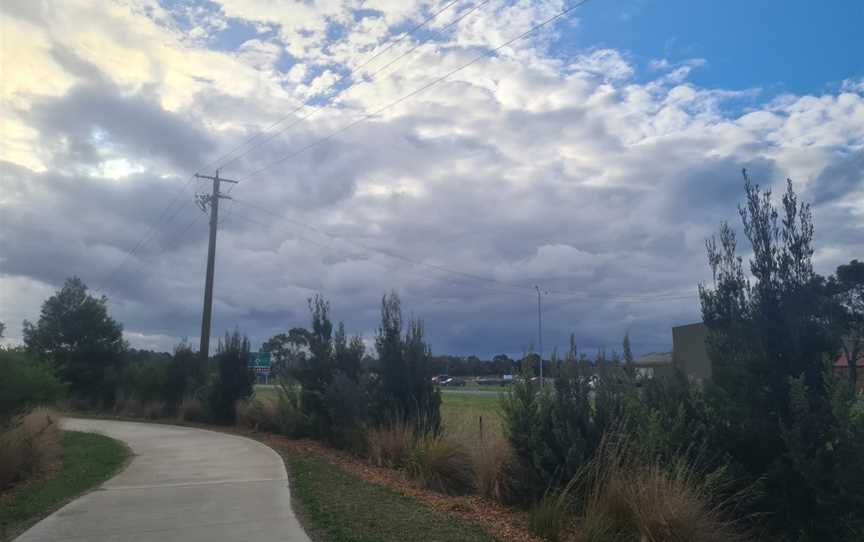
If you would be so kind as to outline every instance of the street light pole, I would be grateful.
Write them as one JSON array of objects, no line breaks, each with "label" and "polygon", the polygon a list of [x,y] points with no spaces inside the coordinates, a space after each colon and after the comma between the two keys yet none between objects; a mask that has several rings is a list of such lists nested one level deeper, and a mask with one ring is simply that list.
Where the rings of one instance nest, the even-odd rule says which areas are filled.
[{"label": "street light pole", "polygon": [[542,330],[542,320],[541,297],[541,291],[538,285],[535,285],[535,290],[537,291],[538,309],[538,337],[540,364],[540,377],[541,387],[545,386],[544,385],[543,370],[543,353]]}]

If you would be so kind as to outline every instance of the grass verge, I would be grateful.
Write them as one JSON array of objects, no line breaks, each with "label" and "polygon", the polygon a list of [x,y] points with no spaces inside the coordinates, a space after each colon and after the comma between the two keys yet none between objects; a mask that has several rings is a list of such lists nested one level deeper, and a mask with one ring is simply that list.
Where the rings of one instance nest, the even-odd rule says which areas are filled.
[{"label": "grass verge", "polygon": [[62,465],[57,471],[46,477],[29,481],[0,495],[0,540],[6,541],[11,539],[36,521],[46,516],[69,500],[91,489],[112,476],[126,463],[130,453],[128,449],[123,443],[102,435],[72,431],[63,431],[60,440],[63,458]]},{"label": "grass verge", "polygon": [[310,537],[317,542],[381,542],[410,540],[470,542],[491,541],[495,540],[479,526],[471,524],[444,512],[437,510],[389,488],[368,482],[324,458],[303,454],[295,450],[283,450],[288,464],[295,506]]}]

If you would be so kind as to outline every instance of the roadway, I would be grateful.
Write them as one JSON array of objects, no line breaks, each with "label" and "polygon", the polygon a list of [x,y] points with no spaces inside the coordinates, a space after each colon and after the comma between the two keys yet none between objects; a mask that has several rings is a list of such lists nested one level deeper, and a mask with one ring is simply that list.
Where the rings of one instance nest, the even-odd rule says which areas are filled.
[{"label": "roadway", "polygon": [[71,502],[35,525],[18,538],[17,542],[84,541],[174,542],[267,541],[310,542],[290,506],[290,494],[286,470],[280,456],[264,444],[243,437],[199,429],[155,424],[103,420],[68,419],[63,422],[66,429],[101,433],[126,443],[135,455],[125,470],[95,490]]}]

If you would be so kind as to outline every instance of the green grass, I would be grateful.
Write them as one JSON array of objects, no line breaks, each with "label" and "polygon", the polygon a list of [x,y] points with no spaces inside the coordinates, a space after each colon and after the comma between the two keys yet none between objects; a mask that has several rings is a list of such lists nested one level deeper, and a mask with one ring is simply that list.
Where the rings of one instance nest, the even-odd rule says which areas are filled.
[{"label": "green grass", "polygon": [[123,443],[99,434],[65,431],[61,435],[61,444],[63,452],[62,468],[51,477],[31,482],[0,496],[0,540],[9,540],[27,526],[47,515],[70,499],[81,494],[107,480],[123,466],[129,456],[129,450]]},{"label": "green grass", "polygon": [[280,388],[277,386],[272,387],[268,386],[256,385],[254,388],[254,396],[261,398],[265,398],[276,397],[277,394]]},{"label": "green grass", "polygon": [[462,434],[471,438],[479,433],[481,418],[484,433],[500,433],[502,423],[500,410],[501,396],[488,394],[468,394],[456,392],[443,391],[441,413],[445,430]]},{"label": "green grass", "polygon": [[497,385],[488,385],[468,384],[464,385],[466,386],[456,387],[442,387],[442,390],[447,390],[451,389],[456,390],[487,391],[496,391],[500,392],[505,393],[508,388],[509,387]]},{"label": "green grass", "polygon": [[503,393],[495,395],[491,394],[483,394],[461,393],[457,391],[442,390],[442,408],[446,411],[465,413],[469,413],[477,415],[498,415],[501,401],[501,396]]},{"label": "green grass", "polygon": [[[479,420],[482,415],[484,426],[497,431],[500,427],[500,408],[501,396],[507,393],[504,388],[486,387],[487,390],[500,391],[498,395],[488,394],[479,394],[463,393],[458,390],[465,390],[461,387],[456,390],[442,389],[442,415],[445,427],[455,430],[461,430],[467,427],[473,431],[475,427],[479,427]],[[255,386],[255,395],[261,398],[274,397],[279,388]]]},{"label": "green grass", "polygon": [[389,488],[368,482],[348,472],[324,458],[289,450],[286,454],[295,506],[310,537],[317,542],[393,542],[406,540],[469,542],[491,541],[496,540],[481,528],[449,514],[434,509],[423,503]]}]

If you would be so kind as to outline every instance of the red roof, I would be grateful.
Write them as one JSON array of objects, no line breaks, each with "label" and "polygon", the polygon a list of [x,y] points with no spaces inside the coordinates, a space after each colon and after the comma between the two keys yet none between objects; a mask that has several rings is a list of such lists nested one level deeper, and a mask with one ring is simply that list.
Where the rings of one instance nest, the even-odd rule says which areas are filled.
[{"label": "red roof", "polygon": [[[841,354],[834,363],[834,367],[848,367],[848,362],[847,358],[845,354]],[[857,363],[857,367],[864,367],[864,352],[859,357]]]}]

